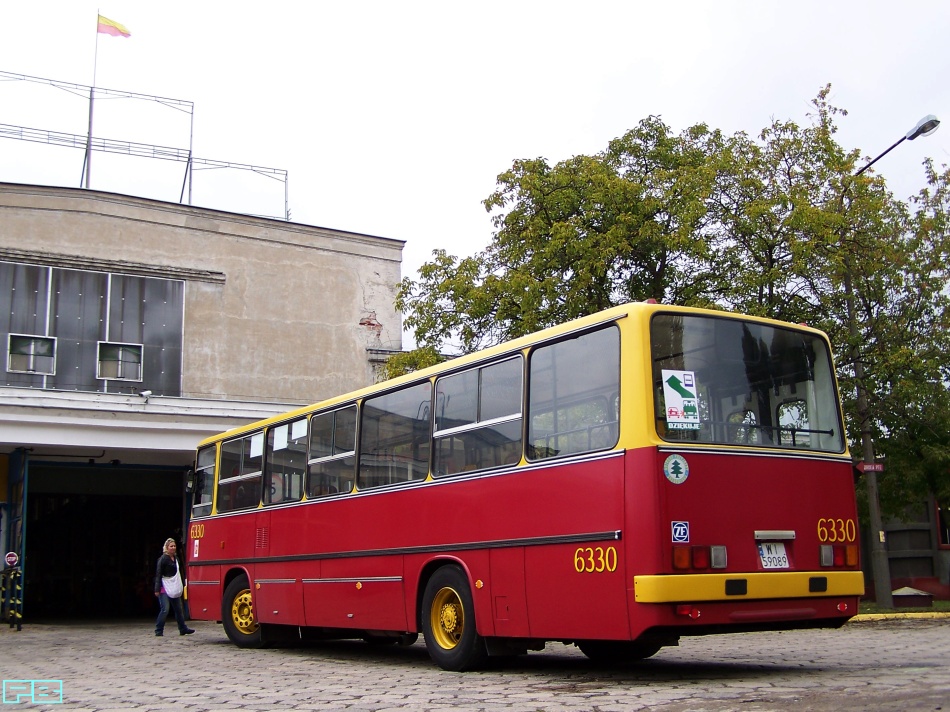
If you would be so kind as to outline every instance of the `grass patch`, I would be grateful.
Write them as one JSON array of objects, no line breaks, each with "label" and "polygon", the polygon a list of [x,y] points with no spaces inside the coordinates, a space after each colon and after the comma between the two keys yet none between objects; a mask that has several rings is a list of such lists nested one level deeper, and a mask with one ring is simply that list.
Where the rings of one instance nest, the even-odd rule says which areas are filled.
[{"label": "grass patch", "polygon": [[867,614],[892,613],[897,612],[905,613],[912,612],[950,612],[950,601],[942,600],[933,600],[932,607],[896,607],[893,609],[888,609],[877,606],[873,601],[862,601],[859,605],[859,614]]}]

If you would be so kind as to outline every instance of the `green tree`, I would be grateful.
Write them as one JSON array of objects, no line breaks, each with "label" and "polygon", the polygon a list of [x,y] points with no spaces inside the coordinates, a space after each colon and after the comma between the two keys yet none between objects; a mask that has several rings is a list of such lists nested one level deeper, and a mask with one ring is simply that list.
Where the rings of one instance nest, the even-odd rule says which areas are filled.
[{"label": "green tree", "polygon": [[492,243],[481,253],[463,260],[436,250],[433,261],[421,267],[419,281],[404,279],[396,301],[420,345],[440,349],[454,340],[459,351],[468,352],[624,302],[653,298],[666,302],[712,304],[723,288],[709,259],[708,241],[696,238],[706,230],[707,203],[716,184],[716,156],[721,150],[722,136],[700,124],[675,137],[657,117],[649,117],[597,156],[578,156],[551,166],[544,159],[520,160],[498,177],[498,189],[484,202],[497,228]]},{"label": "green tree", "polygon": [[864,299],[869,337],[876,340],[868,354],[870,407],[875,416],[875,437],[887,464],[880,481],[884,510],[894,513],[932,492],[943,503],[950,503],[950,360],[950,295],[948,291],[948,267],[950,260],[950,171],[938,172],[930,161],[924,162],[927,186],[909,202],[905,229],[891,238],[899,247],[886,256],[897,263],[883,270],[878,266],[875,279],[868,282],[877,290]]}]

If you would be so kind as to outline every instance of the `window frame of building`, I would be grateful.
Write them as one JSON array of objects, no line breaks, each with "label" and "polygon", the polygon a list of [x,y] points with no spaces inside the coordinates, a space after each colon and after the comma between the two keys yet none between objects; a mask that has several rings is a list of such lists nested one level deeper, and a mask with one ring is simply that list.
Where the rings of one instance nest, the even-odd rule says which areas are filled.
[{"label": "window frame of building", "polygon": [[[12,373],[21,373],[35,375],[56,376],[56,337],[29,334],[9,333],[8,338],[6,371]],[[50,358],[50,370],[42,370],[36,367],[23,369],[14,367],[14,356],[27,356],[35,367],[35,359]],[[30,353],[26,354],[14,354],[14,340],[29,341]],[[51,344],[50,355],[36,353],[36,345],[42,342]]]},{"label": "window frame of building", "polygon": [[[142,383],[143,379],[143,357],[144,345],[140,344],[108,341],[97,341],[97,379],[110,381],[133,382]],[[128,377],[122,374],[124,364],[136,362],[120,359],[103,359],[103,347],[118,347],[120,357],[125,349],[134,353],[137,349],[138,359],[138,370],[137,377]],[[112,363],[119,364],[117,368],[117,375],[104,375],[103,363]]]},{"label": "window frame of building", "polygon": [[946,503],[935,499],[934,503],[937,534],[936,539],[939,550],[950,550],[950,507],[940,505]]}]

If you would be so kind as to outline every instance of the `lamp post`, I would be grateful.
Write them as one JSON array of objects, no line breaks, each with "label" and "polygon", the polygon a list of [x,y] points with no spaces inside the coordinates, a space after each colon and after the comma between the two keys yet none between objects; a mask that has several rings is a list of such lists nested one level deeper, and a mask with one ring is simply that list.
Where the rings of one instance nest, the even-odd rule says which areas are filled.
[{"label": "lamp post", "polygon": [[[861,430],[862,458],[861,468],[866,478],[871,535],[871,562],[876,604],[884,608],[893,608],[890,572],[880,505],[876,465],[867,391],[864,380],[864,366],[860,352],[860,331],[856,316],[851,269],[845,271],[846,308],[852,345],[851,352],[856,388],[856,406]],[[932,134],[941,124],[935,115],[928,115],[919,121],[915,126],[896,142],[853,174],[852,178],[859,176],[878,160],[904,141]]]}]

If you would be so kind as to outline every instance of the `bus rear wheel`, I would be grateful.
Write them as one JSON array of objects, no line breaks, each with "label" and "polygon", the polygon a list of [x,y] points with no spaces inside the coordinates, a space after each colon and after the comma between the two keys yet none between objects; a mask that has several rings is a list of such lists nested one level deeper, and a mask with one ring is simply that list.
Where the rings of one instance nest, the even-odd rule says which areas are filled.
[{"label": "bus rear wheel", "polygon": [[631,641],[581,641],[576,644],[583,654],[594,662],[612,664],[622,664],[634,662],[648,658],[656,654],[663,647],[660,643]]},{"label": "bus rear wheel", "polygon": [[429,579],[424,592],[420,617],[427,650],[435,663],[445,670],[458,671],[475,669],[484,663],[487,658],[487,651],[484,640],[476,631],[473,600],[467,578],[461,568],[450,564],[439,569]]},{"label": "bus rear wheel", "polygon": [[258,648],[263,647],[263,639],[261,627],[254,617],[252,595],[247,576],[241,575],[230,582],[226,588],[222,604],[222,621],[228,638],[240,648]]}]

